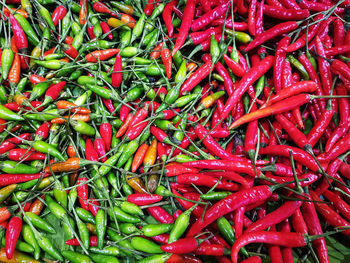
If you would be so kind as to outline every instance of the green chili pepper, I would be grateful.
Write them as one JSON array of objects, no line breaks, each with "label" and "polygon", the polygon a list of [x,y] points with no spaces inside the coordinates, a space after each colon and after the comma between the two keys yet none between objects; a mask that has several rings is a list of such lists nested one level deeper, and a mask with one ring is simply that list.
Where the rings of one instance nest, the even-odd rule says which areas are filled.
[{"label": "green chili pepper", "polygon": [[42,250],[49,254],[52,257],[57,260],[62,262],[64,260],[60,253],[59,252],[53,245],[49,239],[40,233],[36,231],[34,231],[34,234],[38,244]]},{"label": "green chili pepper", "polygon": [[94,216],[88,211],[82,208],[78,207],[76,208],[76,212],[79,218],[84,221],[92,224],[96,225],[96,221]]},{"label": "green chili pepper", "polygon": [[232,245],[234,243],[235,239],[235,237],[233,229],[231,225],[225,217],[220,217],[216,222],[219,230],[220,232],[226,240],[227,241]]},{"label": "green chili pepper", "polygon": [[88,249],[89,247],[89,231],[85,223],[83,223],[77,216],[76,218],[76,222],[79,234],[79,236],[85,249]]},{"label": "green chili pepper", "polygon": [[54,24],[51,18],[51,15],[49,11],[43,6],[37,2],[35,3],[37,4],[39,11],[40,15],[42,16],[47,23],[47,24],[50,28],[51,30],[55,31],[55,29],[56,29]]},{"label": "green chili pepper", "polygon": [[46,195],[46,201],[49,209],[53,215],[59,219],[66,219],[68,218],[66,210],[49,196],[50,195]]},{"label": "green chili pepper", "polygon": [[208,200],[220,200],[226,197],[231,194],[233,193],[226,191],[222,191],[224,192],[211,192],[204,194],[200,195],[201,199]]},{"label": "green chili pepper", "polygon": [[140,263],[163,263],[167,261],[170,257],[173,254],[163,254],[159,255],[155,255],[143,258],[143,259],[138,262]]},{"label": "green chili pepper", "polygon": [[137,139],[134,140],[129,142],[125,148],[124,152],[123,153],[120,157],[118,161],[116,166],[119,168],[123,166],[128,160],[137,150],[139,146]]},{"label": "green chili pepper", "polygon": [[8,99],[8,98],[7,95],[8,97],[7,91],[3,85],[0,85],[0,103],[5,104],[7,103]]},{"label": "green chili pepper", "polygon": [[55,118],[60,116],[60,111],[57,109],[50,109],[42,112],[30,114],[28,114],[22,115],[27,119],[42,121],[49,121]]},{"label": "green chili pepper", "polygon": [[128,46],[130,44],[131,40],[131,30],[122,30],[120,33],[120,48],[123,49],[123,48]]},{"label": "green chili pepper", "polygon": [[59,150],[55,149],[57,148],[51,145],[46,142],[42,141],[35,141],[31,146],[36,150],[43,153],[49,154],[58,159],[61,161],[65,161],[66,159]]},{"label": "green chili pepper", "polygon": [[129,235],[133,233],[139,233],[140,231],[134,224],[130,223],[123,223],[119,225],[119,227],[120,231],[124,234]]},{"label": "green chili pepper", "polygon": [[50,86],[50,82],[41,82],[37,84],[33,87],[33,89],[31,93],[30,100],[35,100],[37,98],[41,97],[46,91],[49,87]]},{"label": "green chili pepper", "polygon": [[181,97],[176,100],[172,105],[173,108],[177,108],[181,107],[180,108],[186,105],[198,97],[199,95],[195,93],[191,94],[189,94]]},{"label": "green chili pepper", "polygon": [[74,263],[93,263],[93,262],[88,256],[75,252],[68,250],[64,250],[61,252],[63,256],[71,262]]},{"label": "green chili pepper", "polygon": [[143,226],[142,231],[145,236],[149,237],[156,236],[161,234],[166,233],[173,229],[174,225],[172,224],[149,224],[145,226]]},{"label": "green chili pepper", "polygon": [[70,124],[71,124],[74,130],[82,134],[86,135],[91,136],[95,135],[95,131],[96,132],[94,128],[85,122],[84,122],[80,120],[70,120]]},{"label": "green chili pepper", "polygon": [[26,217],[24,217],[24,221],[28,223],[27,219],[28,220],[37,228],[51,234],[55,234],[56,232],[54,228],[46,221],[37,215],[33,213],[29,212],[26,212]]},{"label": "green chili pepper", "polygon": [[68,203],[68,199],[67,196],[68,196],[66,191],[62,189],[61,183],[57,182],[56,182],[54,187],[53,192],[55,198],[63,207],[67,208]]},{"label": "green chili pepper", "polygon": [[131,241],[131,245],[132,245],[134,249],[144,252],[148,253],[157,254],[163,253],[163,252],[160,248],[160,246],[147,239],[140,237],[133,237]]},{"label": "green chili pepper", "polygon": [[32,245],[34,250],[33,253],[35,259],[38,260],[40,257],[40,248],[35,238],[34,234],[32,230],[28,225],[24,224],[22,228],[22,236],[24,240],[24,241]]},{"label": "green chili pepper", "polygon": [[310,79],[309,75],[306,70],[304,66],[292,55],[288,55],[288,59],[291,64],[292,65],[299,71],[302,76],[302,77],[304,80],[308,80]]},{"label": "green chili pepper", "polygon": [[212,59],[213,63],[216,62],[220,54],[220,49],[218,43],[215,38],[215,34],[211,35],[210,48],[210,52]]},{"label": "green chili pepper", "polygon": [[[32,246],[25,242],[18,240],[16,244],[16,250],[18,250],[22,252],[31,253],[35,252],[34,251],[34,250],[33,246]],[[2,238],[1,242],[2,246],[5,246],[5,238]]]},{"label": "green chili pepper", "polygon": [[110,246],[111,247],[106,247],[102,249],[100,249],[96,247],[90,247],[89,250],[90,251],[94,253],[99,254],[113,256],[119,256],[121,254],[120,249],[116,247]]},{"label": "green chili pepper", "polygon": [[7,160],[6,161],[2,161],[0,164],[0,170],[1,170],[6,173],[15,174],[34,174],[40,172],[41,169],[38,169],[34,167],[13,161]]},{"label": "green chili pepper", "polygon": [[134,204],[127,201],[124,201],[119,204],[119,205],[122,210],[127,213],[133,215],[143,216],[144,214],[140,207]]},{"label": "green chili pepper", "polygon": [[[127,255],[132,255],[132,252],[129,250],[133,250],[133,248],[129,240],[125,239],[123,239],[125,238],[114,231],[110,229],[107,229],[107,233],[109,237],[112,241],[117,242],[119,246],[120,246],[123,253]],[[125,248],[127,249],[122,249]]]},{"label": "green chili pepper", "polygon": [[98,248],[101,249],[103,248],[105,235],[106,231],[107,223],[107,216],[104,210],[100,208],[97,213],[96,216],[96,229],[98,240]]},{"label": "green chili pepper", "polygon": [[[101,166],[98,171],[98,173],[102,176],[106,175],[111,169],[112,168],[111,166],[115,165],[119,158],[126,146],[126,144],[123,144],[120,148],[118,152],[106,160],[105,163],[106,165]],[[121,150],[123,151],[120,151]],[[109,166],[106,166],[107,165]]]},{"label": "green chili pepper", "polygon": [[71,218],[69,218],[69,220],[67,222],[65,221],[62,222],[62,224],[66,240],[67,239],[71,239],[75,237],[74,233],[75,221]]},{"label": "green chili pepper", "polygon": [[12,65],[14,57],[14,53],[11,48],[7,40],[6,43],[2,53],[1,60],[1,65],[2,79],[7,80],[8,76],[8,74]]},{"label": "green chili pepper", "polygon": [[145,13],[142,13],[141,17],[139,18],[134,27],[132,31],[132,34],[130,42],[131,43],[138,37],[142,34],[145,23],[145,19],[146,17]]},{"label": "green chili pepper", "polygon": [[6,120],[11,120],[18,121],[23,120],[25,119],[16,113],[8,109],[2,105],[0,105],[0,118]]},{"label": "green chili pepper", "polygon": [[156,35],[157,37],[159,31],[156,29],[154,29],[154,30],[147,34],[144,38],[142,43],[144,46],[148,46],[149,43],[154,39],[156,39]]},{"label": "green chili pepper", "polygon": [[181,214],[179,216],[176,220],[172,229],[169,235],[169,239],[168,243],[171,243],[178,240],[183,234],[186,230],[189,224],[190,220],[190,216],[192,212],[196,207],[198,205],[193,205],[192,207]]},{"label": "green chili pepper", "polygon": [[117,263],[121,262],[115,257],[106,255],[103,255],[91,253],[90,256],[92,258],[94,262],[105,263]]},{"label": "green chili pepper", "polygon": [[132,223],[136,223],[140,222],[140,219],[131,215],[128,214],[123,211],[118,207],[115,206],[111,209],[109,209],[109,215],[112,219],[114,215],[117,219],[118,220],[122,222]]}]

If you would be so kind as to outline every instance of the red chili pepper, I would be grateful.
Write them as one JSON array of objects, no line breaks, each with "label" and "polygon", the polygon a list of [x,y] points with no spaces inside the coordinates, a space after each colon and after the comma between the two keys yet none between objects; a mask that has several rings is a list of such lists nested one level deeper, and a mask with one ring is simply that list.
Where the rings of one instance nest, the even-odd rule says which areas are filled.
[{"label": "red chili pepper", "polygon": [[159,195],[153,194],[152,195],[148,194],[137,193],[135,194],[128,195],[127,200],[127,201],[135,204],[139,206],[141,206],[153,204],[158,202],[162,200],[163,197]]},{"label": "red chili pepper", "polygon": [[273,186],[271,189],[267,186],[258,186],[251,188],[242,190],[236,193],[234,193],[221,200],[214,204],[211,208],[207,210],[204,216],[203,220],[197,220],[191,227],[186,236],[193,236],[197,234],[197,233],[220,217],[225,215],[233,211],[239,207],[248,205],[248,204],[262,200],[266,200],[269,196],[270,197],[273,191]]},{"label": "red chili pepper", "polygon": [[165,252],[169,253],[182,254],[190,253],[197,249],[198,245],[199,245],[197,240],[193,237],[189,237],[181,239],[180,239],[172,243],[161,246],[161,249]]},{"label": "red chili pepper", "polygon": [[[275,38],[275,37],[289,32],[295,30],[298,26],[298,22],[294,22],[290,21],[292,22],[285,22],[277,25],[267,30],[260,35],[258,36],[244,48],[244,51],[249,51],[271,39]],[[266,8],[266,4],[264,7],[264,14],[266,9]]]},{"label": "red chili pepper", "polygon": [[153,218],[163,224],[172,224],[174,221],[173,217],[166,211],[163,208],[159,206],[155,206],[147,208],[147,210]]},{"label": "red chili pepper", "polygon": [[37,160],[44,160],[46,159],[46,155],[42,153],[34,151],[33,149],[17,148],[16,148],[8,151],[6,154],[9,159],[15,161],[21,161],[26,160],[24,161]]},{"label": "red chili pepper", "polygon": [[15,251],[16,244],[21,232],[23,223],[21,218],[17,216],[15,216],[10,219],[6,231],[5,244],[6,256],[9,260],[10,259],[12,258]]},{"label": "red chili pepper", "polygon": [[273,245],[278,245],[286,247],[302,247],[307,245],[306,239],[304,235],[300,233],[292,233],[294,232],[287,233],[268,231],[257,231],[243,234],[242,236],[237,239],[233,245],[231,252],[231,257],[232,263],[238,263],[237,259],[239,250],[246,245],[253,243],[261,243]]},{"label": "red chili pepper", "polygon": [[47,90],[45,94],[45,95],[44,99],[43,104],[46,104],[51,102],[55,100],[59,97],[60,92],[62,91],[66,84],[66,81],[61,81],[56,84],[52,84]]},{"label": "red chili pepper", "polygon": [[93,199],[89,199],[91,200],[88,200],[89,206],[89,210],[96,218],[96,215],[99,209],[100,204],[97,200]]},{"label": "red chili pepper", "polygon": [[285,203],[272,212],[268,214],[264,217],[256,221],[245,230],[245,233],[259,231],[264,230],[270,226],[273,225],[280,223],[284,220],[288,218],[301,206],[304,201],[286,201]]},{"label": "red chili pepper", "polygon": [[29,140],[31,139],[31,135],[28,133],[23,133],[23,134],[16,136],[18,137],[13,137],[3,142],[0,146],[0,154],[1,154],[5,153],[11,149],[16,148],[18,144],[21,144],[23,140]]},{"label": "red chili pepper", "polygon": [[201,16],[201,17],[193,21],[191,27],[192,31],[197,31],[201,29],[208,25],[217,18],[225,14],[231,3],[231,1],[225,1],[225,3],[221,5],[218,5],[217,7]]},{"label": "red chili pepper", "polygon": [[111,146],[112,134],[112,126],[109,122],[105,122],[100,124],[99,131],[103,140],[107,151],[110,151]]},{"label": "red chili pepper", "polygon": [[67,13],[67,9],[62,5],[60,5],[53,11],[52,16],[51,18],[54,25],[56,27],[59,22],[60,21],[65,17]]},{"label": "red chili pepper", "polygon": [[302,20],[308,18],[310,15],[310,11],[312,10],[302,9],[297,10],[293,9],[288,9],[276,7],[274,6],[264,5],[264,15],[275,18],[275,19],[286,20]]},{"label": "red chili pepper", "polygon": [[186,39],[188,35],[188,33],[192,25],[192,21],[194,16],[195,8],[195,4],[194,0],[188,0],[184,9],[182,21],[179,33],[176,39],[176,41],[172,52],[172,56],[174,56],[176,52],[180,49],[185,42]]},{"label": "red chili pepper", "polygon": [[120,50],[116,48],[112,48],[114,49],[109,49],[97,50],[90,53],[85,56],[85,57],[86,62],[97,63],[95,62],[107,60],[115,55],[120,52]]},{"label": "red chili pepper", "polygon": [[226,119],[238,101],[243,95],[247,90],[249,86],[253,84],[256,80],[266,73],[272,66],[274,61],[274,57],[272,56],[268,56],[250,69],[242,78],[238,84],[238,85],[234,92],[229,98],[226,103],[225,108],[221,115],[221,119]]},{"label": "red chili pepper", "polygon": [[[97,236],[89,236],[89,246],[93,247],[97,247],[98,245]],[[74,238],[72,239],[70,239],[65,242],[66,245],[75,246],[81,246],[78,239]]]},{"label": "red chili pepper", "polygon": [[248,12],[248,31],[251,35],[255,36],[256,32],[255,25],[256,27],[256,16],[257,0],[252,0],[249,5]]},{"label": "red chili pepper", "polygon": [[161,49],[161,56],[163,64],[165,68],[167,78],[170,79],[172,74],[172,59],[170,50],[165,46],[167,45],[163,45]]},{"label": "red chili pepper", "polygon": [[206,77],[208,76],[212,68],[212,62],[210,61],[208,61],[199,68],[193,73],[190,76],[184,83],[181,87],[180,90],[180,95],[183,95],[189,92]]},{"label": "red chili pepper", "polygon": [[168,35],[171,38],[173,36],[174,28],[172,22],[171,16],[173,9],[178,3],[178,1],[176,0],[174,0],[166,4],[162,13],[162,17],[164,22],[167,29]]},{"label": "red chili pepper", "polygon": [[11,27],[14,34],[14,37],[16,45],[20,52],[26,54],[27,52],[28,45],[28,41],[25,33],[20,25],[12,14],[10,14],[9,17],[10,17]]},{"label": "red chili pepper", "polygon": [[77,181],[77,191],[79,199],[79,202],[82,208],[88,211],[89,211],[89,206],[88,201],[89,191],[87,183],[88,179],[85,177],[79,177]]},{"label": "red chili pepper", "polygon": [[103,34],[107,34],[107,37],[109,40],[113,40],[113,35],[107,22],[100,22],[100,24]]},{"label": "red chili pepper", "polygon": [[96,138],[94,141],[94,147],[98,155],[101,162],[105,162],[107,160],[106,151],[105,152],[106,147],[104,142],[102,138]]},{"label": "red chili pepper", "polygon": [[[335,211],[326,204],[322,202],[322,201],[314,192],[310,190],[310,195],[312,199],[313,200],[318,202],[315,202],[315,206],[317,210],[322,216],[326,221],[329,224],[334,227],[349,227],[350,223],[344,219]],[[350,234],[350,230],[346,230],[341,232],[343,234],[349,236]]]},{"label": "red chili pepper", "polygon": [[115,62],[113,69],[112,76],[112,86],[115,87],[120,87],[121,84],[123,79],[123,75],[122,70],[123,70],[122,65],[122,59],[120,53],[118,52],[116,57]]},{"label": "red chili pepper", "polygon": [[234,74],[239,77],[243,77],[246,72],[246,71],[240,64],[236,62],[228,56],[225,54],[224,53],[223,57],[227,66],[231,69]]}]

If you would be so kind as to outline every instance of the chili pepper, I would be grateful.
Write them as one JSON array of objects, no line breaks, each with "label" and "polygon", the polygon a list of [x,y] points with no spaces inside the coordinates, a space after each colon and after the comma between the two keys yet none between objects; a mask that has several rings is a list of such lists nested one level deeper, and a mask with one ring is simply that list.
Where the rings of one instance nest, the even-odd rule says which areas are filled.
[{"label": "chili pepper", "polygon": [[[294,30],[297,28],[298,24],[295,22],[290,21],[292,22],[285,22],[277,25],[267,30],[257,37],[251,42],[248,45],[244,50],[249,51],[258,46],[275,37]],[[264,7],[264,14],[266,14],[266,4]]]},{"label": "chili pepper", "polygon": [[132,247],[137,250],[149,253],[157,254],[162,253],[162,251],[159,246],[152,242],[147,239],[140,237],[134,237],[133,239],[132,237],[131,243]]},{"label": "chili pepper", "polygon": [[[320,198],[312,191],[310,189],[310,195],[313,201],[320,201],[315,203],[315,206],[317,210],[324,218],[327,222],[328,223],[336,227],[341,227],[349,225],[349,223],[344,219],[336,212],[332,209],[326,204],[322,202]],[[349,231],[346,230],[341,232],[345,235],[349,235]]]},{"label": "chili pepper", "polygon": [[171,18],[171,14],[174,6],[175,7],[178,3],[179,2],[175,0],[170,2],[164,7],[164,9],[162,13],[162,17],[167,29],[168,35],[170,37],[174,36],[173,35],[174,29],[173,24]]},{"label": "chili pepper", "polygon": [[240,81],[233,94],[229,98],[227,102],[226,103],[224,111],[220,114],[222,119],[226,119],[228,115],[232,110],[237,102],[241,97],[247,90],[249,86],[264,74],[268,71],[273,64],[273,60],[274,60],[273,56],[268,56],[256,65],[246,74],[243,77]]},{"label": "chili pepper", "polygon": [[6,234],[6,240],[5,244],[6,256],[10,260],[13,256],[15,250],[16,244],[22,229],[22,220],[20,217],[14,216],[16,217],[12,217],[7,227]]},{"label": "chili pepper", "polygon": [[276,114],[284,112],[295,108],[309,101],[312,96],[313,95],[307,94],[300,94],[280,101],[270,106],[245,115],[238,120],[233,123],[229,128],[230,129],[231,129],[247,122],[258,119],[263,117],[268,116],[271,114]]},{"label": "chili pepper", "polygon": [[192,25],[192,21],[194,16],[195,8],[195,4],[193,0],[189,0],[186,4],[186,6],[183,13],[183,17],[180,29],[179,34],[176,39],[176,41],[172,52],[172,56],[174,56],[176,52],[180,49],[185,42],[186,39],[189,31]]},{"label": "chili pepper", "polygon": [[158,206],[155,206],[147,208],[147,210],[150,214],[152,216],[158,221],[163,224],[172,224],[174,220],[172,216],[162,208]]},{"label": "chili pepper", "polygon": [[[263,200],[269,197],[274,189],[275,188],[270,188],[266,186],[259,186],[248,189],[245,189],[231,195],[219,201],[208,210],[205,214],[203,221],[198,221],[192,225],[186,236],[192,236],[211,223],[220,217],[234,210],[242,205],[247,205],[252,202],[255,202],[259,200]],[[225,205],[230,204],[227,206]]]}]

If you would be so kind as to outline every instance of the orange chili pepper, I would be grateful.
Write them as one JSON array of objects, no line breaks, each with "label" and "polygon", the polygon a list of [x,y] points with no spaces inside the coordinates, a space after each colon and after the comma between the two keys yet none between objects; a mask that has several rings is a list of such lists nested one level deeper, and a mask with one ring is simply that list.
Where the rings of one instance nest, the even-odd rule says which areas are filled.
[{"label": "orange chili pepper", "polygon": [[84,159],[81,159],[77,157],[67,159],[65,162],[59,162],[51,164],[51,166],[47,166],[45,169],[46,172],[51,172],[49,171],[56,172],[66,172],[75,171],[77,170],[84,165]]},{"label": "orange chili pepper", "polygon": [[160,57],[162,48],[164,44],[164,42],[162,42],[158,44],[153,50],[150,54],[150,57],[156,59],[158,59]]},{"label": "orange chili pepper", "polygon": [[56,107],[59,109],[71,109],[69,110],[73,113],[88,114],[92,112],[88,109],[83,107],[77,107],[79,106],[73,103],[68,101],[61,100],[56,103]]},{"label": "orange chili pepper", "polygon": [[18,251],[14,251],[12,258],[10,259],[7,258],[6,252],[5,248],[1,248],[0,253],[0,262],[8,263],[19,262],[27,262],[36,263],[40,263],[40,261],[38,261],[26,254]]},{"label": "orange chili pepper", "polygon": [[[20,14],[22,16],[27,19],[29,16],[29,15],[26,11],[22,9],[10,8],[12,12]],[[3,10],[5,16],[8,17],[10,14],[10,12],[8,8],[5,8],[4,11]]]},{"label": "orange chili pepper", "polygon": [[133,160],[132,165],[131,171],[134,172],[136,171],[144,160],[144,158],[149,147],[147,144],[142,144],[138,149],[134,156]]},{"label": "orange chili pepper", "polygon": [[1,207],[0,210],[0,222],[4,222],[5,221],[9,218],[10,218],[11,214],[9,210],[8,211],[7,207]]},{"label": "orange chili pepper", "polygon": [[76,156],[76,152],[74,147],[71,145],[69,145],[67,149],[67,155],[71,158],[75,157]]},{"label": "orange chili pepper", "polygon": [[41,200],[41,199],[44,200],[45,198],[45,194],[43,195],[41,195],[39,199],[38,197],[32,204],[29,209],[29,212],[33,213],[37,215],[40,215],[41,212],[45,206],[45,205]]},{"label": "orange chili pepper", "polygon": [[80,120],[84,122],[86,122],[90,121],[90,116],[87,114],[76,114],[69,116],[67,115],[62,117],[58,117],[51,120],[51,123],[62,124],[67,122],[67,119],[74,120]]},{"label": "orange chili pepper", "polygon": [[139,193],[143,193],[148,194],[146,189],[144,183],[141,178],[132,176],[133,175],[128,175],[127,174],[126,179],[127,184],[137,192]]},{"label": "orange chili pepper", "polygon": [[13,101],[15,102],[20,106],[22,106],[24,101],[28,100],[28,98],[26,96],[18,94],[17,94],[13,96]]},{"label": "orange chili pepper", "polygon": [[20,129],[22,126],[21,124],[18,124],[14,126],[14,127],[9,131],[14,132]]},{"label": "orange chili pepper", "polygon": [[12,84],[16,84],[18,83],[20,79],[21,67],[20,56],[17,54],[19,53],[15,53],[13,62],[8,75],[8,79],[11,85]]},{"label": "orange chili pepper", "polygon": [[197,68],[197,64],[193,62],[191,62],[187,64],[187,68],[189,72],[192,71]]},{"label": "orange chili pepper", "polygon": [[120,49],[114,48],[111,49],[97,50],[90,53],[85,56],[86,62],[89,62],[94,63],[98,61],[103,61],[110,58],[115,55],[120,51]]},{"label": "orange chili pepper", "polygon": [[126,118],[125,122],[123,124],[119,129],[116,135],[116,138],[118,138],[124,135],[133,119],[133,117],[134,117],[132,113],[129,113],[127,117]]},{"label": "orange chili pepper", "polygon": [[131,28],[135,28],[134,27],[136,23],[135,19],[130,16],[131,15],[125,14],[121,14],[120,20],[124,23],[127,24],[125,25]]},{"label": "orange chili pepper", "polygon": [[88,11],[87,4],[87,0],[81,0],[80,3],[81,8],[79,14],[79,23],[81,24],[85,24],[87,21]]},{"label": "orange chili pepper", "polygon": [[147,172],[150,167],[151,166],[155,163],[157,155],[157,139],[154,139],[151,144],[146,153],[145,157],[143,161],[144,167],[145,172]]}]

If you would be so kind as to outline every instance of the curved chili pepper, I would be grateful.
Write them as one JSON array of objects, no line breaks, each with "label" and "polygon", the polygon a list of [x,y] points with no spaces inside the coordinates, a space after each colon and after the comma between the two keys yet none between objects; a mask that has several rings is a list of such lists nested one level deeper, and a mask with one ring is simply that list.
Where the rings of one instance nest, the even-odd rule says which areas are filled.
[{"label": "curved chili pepper", "polygon": [[185,42],[186,39],[189,31],[191,27],[195,11],[195,4],[194,0],[189,0],[186,4],[186,6],[183,13],[183,17],[180,29],[179,34],[176,39],[176,41],[172,52],[172,56],[174,56],[176,52],[180,49]]}]

